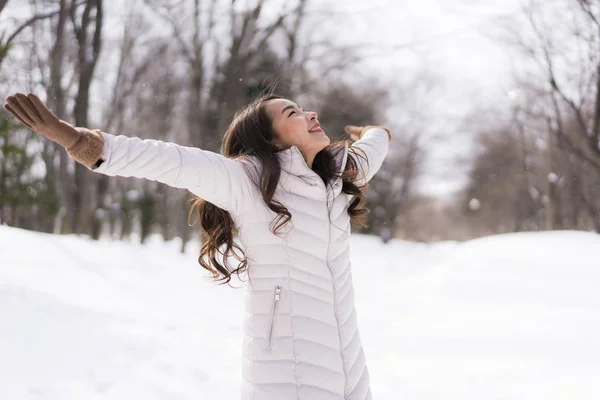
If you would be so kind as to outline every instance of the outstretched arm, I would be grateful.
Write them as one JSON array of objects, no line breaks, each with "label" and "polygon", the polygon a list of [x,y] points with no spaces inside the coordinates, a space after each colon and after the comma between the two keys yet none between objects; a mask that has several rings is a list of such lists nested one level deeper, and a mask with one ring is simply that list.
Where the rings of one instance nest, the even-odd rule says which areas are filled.
[{"label": "outstretched arm", "polygon": [[357,148],[363,152],[366,157],[366,162],[361,156],[360,151],[356,158],[360,169],[363,173],[358,183],[360,185],[365,184],[370,181],[380,168],[388,152],[390,142],[392,137],[389,129],[381,126],[367,126],[363,127],[353,126],[346,126],[345,130],[355,142],[353,143],[351,147]]},{"label": "outstretched arm", "polygon": [[241,162],[230,159],[216,153],[192,147],[188,147],[156,140],[148,139],[144,140],[135,137],[117,136],[106,133],[101,133],[104,139],[104,148],[101,158],[103,162],[93,171],[112,176],[135,177],[158,181],[173,187],[186,189],[198,196],[228,211],[238,214],[253,194],[250,181],[244,170]]},{"label": "outstretched arm", "polygon": [[116,136],[96,130],[74,127],[58,118],[33,94],[26,95],[18,93],[7,98],[4,107],[24,124],[32,129],[66,148],[72,158],[97,172],[112,176],[135,177],[158,181],[173,187],[186,189],[200,197],[222,208],[235,213],[241,212],[243,202],[248,200],[253,194],[250,181],[241,163],[212,152],[155,140],[145,140],[123,136]]}]

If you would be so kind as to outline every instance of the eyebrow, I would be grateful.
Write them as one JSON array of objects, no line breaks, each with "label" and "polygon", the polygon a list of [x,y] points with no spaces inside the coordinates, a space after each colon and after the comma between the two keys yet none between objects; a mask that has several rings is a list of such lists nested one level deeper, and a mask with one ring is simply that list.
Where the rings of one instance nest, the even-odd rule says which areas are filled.
[{"label": "eyebrow", "polygon": [[297,105],[289,105],[283,108],[285,109],[282,110],[282,114],[286,112],[288,109],[299,108]]}]

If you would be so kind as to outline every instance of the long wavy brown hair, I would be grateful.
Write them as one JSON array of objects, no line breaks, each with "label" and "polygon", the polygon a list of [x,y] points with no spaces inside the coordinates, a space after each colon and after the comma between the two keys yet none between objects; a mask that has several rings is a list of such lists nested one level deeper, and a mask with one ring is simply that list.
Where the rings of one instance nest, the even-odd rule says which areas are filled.
[{"label": "long wavy brown hair", "polygon": [[[272,142],[275,136],[271,120],[265,111],[265,104],[268,100],[283,98],[269,93],[255,100],[237,112],[224,135],[221,146],[222,156],[242,161],[250,156],[258,161],[257,175],[246,169],[251,179],[260,191],[264,202],[270,210],[277,214],[270,226],[272,232],[277,235],[283,226],[291,220],[292,216],[288,209],[273,196],[279,180],[281,172],[279,160],[276,154],[278,150]],[[189,217],[196,213],[196,221],[200,221],[200,230],[202,244],[198,261],[201,266],[211,272],[213,279],[219,283],[229,283],[233,274],[241,274],[246,271],[248,262],[244,251],[234,240],[238,232],[230,213],[201,198],[193,198]],[[366,222],[365,191],[367,185],[358,186],[357,181],[362,172],[357,161],[357,157],[366,158],[358,149],[350,147],[344,170],[340,174],[336,164],[336,155],[343,150],[348,140],[341,140],[330,144],[315,156],[312,168],[321,178],[327,187],[331,190],[331,184],[338,178],[342,179],[342,191],[352,196],[348,209],[352,225],[364,226]],[[234,257],[238,263],[237,267],[233,267],[228,264]]]}]

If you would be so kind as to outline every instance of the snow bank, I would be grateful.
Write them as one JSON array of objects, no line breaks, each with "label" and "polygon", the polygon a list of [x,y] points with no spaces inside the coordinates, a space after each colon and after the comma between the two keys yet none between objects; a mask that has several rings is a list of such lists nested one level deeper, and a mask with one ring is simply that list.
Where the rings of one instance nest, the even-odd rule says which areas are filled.
[{"label": "snow bank", "polygon": [[[352,236],[352,256],[359,320],[376,399],[597,399],[600,395],[600,288],[600,236],[576,231],[501,235],[462,243],[423,244],[397,241],[384,245],[375,237]],[[210,284],[196,260],[196,251],[178,254],[178,244],[153,241],[148,246],[106,241],[97,242],[72,236],[53,236],[0,226],[0,399],[237,399],[238,395],[244,291]]]}]

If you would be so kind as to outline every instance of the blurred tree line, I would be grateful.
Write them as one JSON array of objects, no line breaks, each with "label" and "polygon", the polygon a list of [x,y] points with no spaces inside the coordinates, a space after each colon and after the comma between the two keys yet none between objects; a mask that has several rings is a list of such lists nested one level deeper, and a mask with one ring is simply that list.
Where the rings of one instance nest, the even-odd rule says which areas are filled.
[{"label": "blurred tree line", "polygon": [[504,38],[507,44],[521,53],[530,63],[516,71],[514,89],[509,92],[510,107],[503,120],[481,115],[476,119],[479,125],[468,187],[461,202],[468,217],[465,221],[475,235],[512,231],[574,229],[600,231],[600,3],[581,0],[572,0],[552,3],[529,1],[524,7],[518,23],[506,27]]},{"label": "blurred tree line", "polygon": [[473,111],[464,117],[461,128],[471,138],[472,150],[466,159],[457,160],[457,165],[466,165],[467,176],[465,188],[444,201],[426,196],[415,196],[414,205],[405,217],[407,223],[399,230],[402,237],[420,240],[466,239],[499,233],[546,230],[582,230],[600,232],[600,3],[582,0],[561,0],[555,1],[523,0],[519,14],[488,28],[490,37],[501,42],[507,51],[514,55],[512,87],[508,89],[508,103],[501,97],[491,104],[475,106]]},{"label": "blurred tree line", "polygon": [[[308,1],[293,1],[281,6],[267,0],[248,2],[213,0],[134,1],[119,9],[109,0],[31,0],[26,5],[4,0],[0,4],[0,18],[10,5],[26,14],[0,33],[0,86],[6,95],[15,91],[32,91],[40,94],[59,117],[76,125],[99,128],[107,132],[157,139],[218,151],[221,136],[235,111],[275,84],[280,94],[294,98],[305,107],[318,110],[326,128],[335,139],[344,138],[343,127],[347,124],[372,124],[384,118],[385,91],[372,82],[358,84],[340,79],[341,71],[360,60],[350,47],[337,47],[310,33],[321,20],[307,16]],[[1,130],[0,216],[3,224],[48,232],[87,234],[97,239],[102,233],[121,238],[134,233],[144,240],[150,232],[158,232],[168,239],[178,236],[186,243],[193,231],[188,222],[188,194],[150,181],[100,176],[73,162],[61,148],[32,134],[12,121],[3,112]]]},{"label": "blurred tree line", "polygon": [[[395,133],[389,157],[369,188],[369,226],[361,232],[425,241],[470,238],[492,233],[549,229],[580,229],[600,231],[600,51],[600,11],[594,2],[566,0],[545,8],[526,7],[521,24],[508,30],[509,45],[530,57],[532,67],[517,71],[510,109],[479,110],[465,117],[464,130],[472,134],[474,151],[466,162],[469,173],[467,186],[448,201],[418,193],[418,186],[430,149],[437,141],[440,125],[429,105],[441,99],[443,88],[435,71],[386,79],[364,69],[361,80],[349,78],[347,72],[360,67],[361,55],[357,47],[335,45],[315,34],[323,20],[309,12],[310,0],[277,3],[267,0],[245,2],[218,0],[137,0],[122,5],[115,0],[0,0],[0,18],[11,7],[22,12],[0,28],[0,88],[5,95],[17,91],[38,93],[59,117],[78,126],[99,128],[106,132],[164,140],[218,152],[221,137],[235,111],[276,83],[278,92],[319,113],[319,119],[333,139],[345,138],[342,126],[387,123]],[[13,123],[3,111],[0,115],[0,223],[47,232],[86,234],[98,239],[102,234],[121,239],[136,234],[142,241],[153,231],[168,239],[180,237],[185,244],[197,228],[188,226],[188,194],[150,181],[100,176],[71,161],[64,150]],[[568,8],[570,21],[551,27],[549,11],[563,12]],[[461,164],[447,166],[460,174]]]}]

